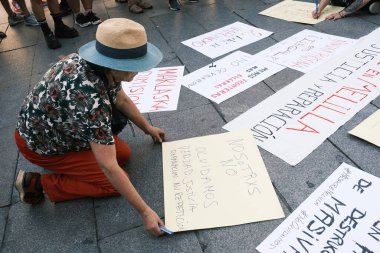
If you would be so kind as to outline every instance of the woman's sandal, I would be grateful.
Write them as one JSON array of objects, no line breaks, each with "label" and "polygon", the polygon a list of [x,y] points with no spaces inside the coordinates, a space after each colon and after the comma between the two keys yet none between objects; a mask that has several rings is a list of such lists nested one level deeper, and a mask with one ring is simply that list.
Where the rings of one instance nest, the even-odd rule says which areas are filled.
[{"label": "woman's sandal", "polygon": [[136,4],[133,4],[133,5],[129,7],[129,11],[132,13],[137,14],[143,13],[144,11],[141,7]]}]

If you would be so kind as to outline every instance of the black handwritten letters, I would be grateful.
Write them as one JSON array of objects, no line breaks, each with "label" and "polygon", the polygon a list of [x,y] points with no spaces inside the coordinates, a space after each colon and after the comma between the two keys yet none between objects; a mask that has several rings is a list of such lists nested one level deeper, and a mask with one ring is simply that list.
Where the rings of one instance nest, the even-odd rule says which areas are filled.
[{"label": "black handwritten letters", "polygon": [[349,165],[342,164],[300,207],[296,209],[292,215],[280,226],[280,230],[273,233],[276,236],[269,236],[257,249],[261,252],[270,253],[274,252],[291,253],[372,253],[377,252],[380,248],[380,208],[377,202],[380,185],[380,179],[376,178]]}]

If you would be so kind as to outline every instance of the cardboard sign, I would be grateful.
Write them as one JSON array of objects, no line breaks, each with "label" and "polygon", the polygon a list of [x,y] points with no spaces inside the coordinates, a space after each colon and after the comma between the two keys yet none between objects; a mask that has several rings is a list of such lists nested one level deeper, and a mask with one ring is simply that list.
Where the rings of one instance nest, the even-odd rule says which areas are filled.
[{"label": "cardboard sign", "polygon": [[216,103],[220,103],[245,90],[260,82],[270,76],[284,69],[284,67],[265,60],[260,57],[256,57],[240,51],[237,51],[217,61],[212,65],[206,66],[185,76],[181,81],[182,85],[183,85],[211,100]]},{"label": "cardboard sign", "polygon": [[223,55],[234,50],[252,43],[269,36],[272,32],[261,29],[239,22],[234,23],[226,26],[204,34],[182,42],[185,45],[211,58],[215,58],[219,56]]},{"label": "cardboard sign", "polygon": [[233,132],[163,143],[163,164],[165,211],[165,227],[174,232],[228,226],[285,217],[255,142],[249,130]]},{"label": "cardboard sign", "polygon": [[341,56],[317,68],[311,73],[306,74],[254,107],[225,125],[224,128],[231,131],[243,128],[249,128],[256,139],[258,145],[292,165],[296,165],[316,148],[342,125],[350,119],[361,109],[380,94],[380,28],[364,37],[348,51]]},{"label": "cardboard sign", "polygon": [[380,147],[380,110],[377,110],[377,111],[349,132],[352,135],[356,136],[369,142],[379,147]]},{"label": "cardboard sign", "polygon": [[134,78],[131,82],[122,82],[122,87],[127,96],[133,101],[141,113],[167,111],[176,110],[180,91],[180,79],[183,76],[184,66],[177,66],[175,67],[171,67],[155,68],[145,72],[141,72],[137,75]]},{"label": "cardboard sign", "polygon": [[372,253],[377,252],[380,248],[380,206],[378,203],[380,188],[380,179],[344,163],[329,177],[274,231],[256,248],[262,253],[309,253],[313,252],[330,253],[346,253],[350,252],[363,253]]},{"label": "cardboard sign", "polygon": [[356,40],[346,38],[322,33],[309,30],[304,30],[282,41],[259,53],[261,57],[278,64],[306,73],[310,72],[311,70],[346,50],[356,42]]},{"label": "cardboard sign", "polygon": [[327,5],[318,19],[313,19],[311,12],[316,9],[315,3],[304,2],[298,1],[283,1],[259,13],[259,14],[271,17],[288,21],[309,24],[316,24],[320,22],[325,20],[327,16],[331,14],[336,13],[344,9],[344,7],[335,6]]}]

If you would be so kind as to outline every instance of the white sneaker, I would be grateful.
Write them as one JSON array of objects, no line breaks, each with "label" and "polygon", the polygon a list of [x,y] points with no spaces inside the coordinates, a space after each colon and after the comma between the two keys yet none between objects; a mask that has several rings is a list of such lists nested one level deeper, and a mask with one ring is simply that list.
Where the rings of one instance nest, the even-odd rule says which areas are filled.
[{"label": "white sneaker", "polygon": [[29,16],[24,16],[24,21],[26,25],[31,26],[38,26],[40,25],[33,14],[31,12]]},{"label": "white sneaker", "polygon": [[380,12],[380,3],[379,1],[375,1],[377,2],[372,2],[374,3],[370,4],[369,8],[369,12],[372,14],[379,14]]}]

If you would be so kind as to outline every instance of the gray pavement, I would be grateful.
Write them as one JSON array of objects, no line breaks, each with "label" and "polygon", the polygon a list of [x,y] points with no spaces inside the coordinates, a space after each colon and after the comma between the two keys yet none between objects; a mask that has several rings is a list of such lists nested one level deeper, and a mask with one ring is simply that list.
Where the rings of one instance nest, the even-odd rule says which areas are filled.
[{"label": "gray pavement", "polygon": [[[0,42],[0,122],[0,252],[256,252],[255,247],[280,224],[282,219],[228,227],[187,232],[156,238],[145,232],[138,214],[122,197],[98,199],[85,199],[56,204],[46,201],[40,205],[33,207],[20,203],[14,185],[15,174],[20,168],[30,171],[44,171],[25,160],[18,152],[13,139],[13,133],[19,107],[23,99],[50,64],[58,60],[58,56],[74,52],[84,43],[94,39],[96,27],[78,28],[81,37],[73,39],[61,39],[63,47],[57,50],[47,49],[40,29],[19,25],[15,27],[8,27],[6,12],[0,7],[0,31],[6,31],[8,37]],[[356,39],[367,34],[380,25],[380,15],[369,15],[365,10],[355,16],[336,21],[325,21],[313,26],[283,21],[256,14],[277,2],[273,0],[202,0],[197,4],[186,3],[180,12],[169,11],[166,0],[154,1],[154,8],[140,15],[134,15],[128,12],[127,5],[118,3],[113,0],[94,0],[94,11],[103,19],[118,17],[127,17],[143,24],[146,28],[149,40],[158,46],[165,55],[159,66],[185,65],[187,73],[211,63],[211,59],[183,45],[182,41],[237,21],[244,22],[274,33],[269,37],[240,49],[245,52],[254,54],[306,28],[318,31]],[[347,134],[347,130],[351,129],[380,107],[380,96],[333,134],[309,156],[293,168],[270,153],[259,148],[286,215],[302,203],[343,161],[380,177],[380,153],[377,147]],[[224,132],[223,125],[293,81],[303,74],[294,70],[286,69],[219,105],[217,105],[182,86],[177,112],[146,114],[151,123],[166,130],[169,140],[174,140]],[[121,135],[130,145],[133,151],[132,159],[125,168],[129,173],[134,184],[146,202],[164,219],[164,203],[162,173],[161,146],[152,144],[150,139],[134,126],[129,126]],[[72,17],[64,17],[65,22],[72,25]],[[52,24],[50,14],[46,11],[50,24]]]}]

